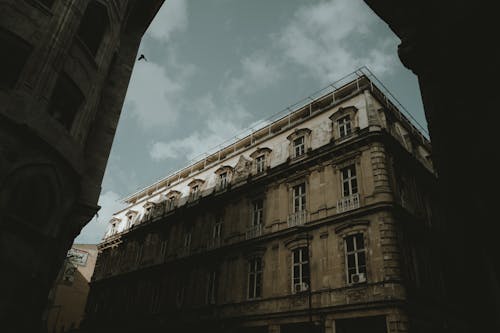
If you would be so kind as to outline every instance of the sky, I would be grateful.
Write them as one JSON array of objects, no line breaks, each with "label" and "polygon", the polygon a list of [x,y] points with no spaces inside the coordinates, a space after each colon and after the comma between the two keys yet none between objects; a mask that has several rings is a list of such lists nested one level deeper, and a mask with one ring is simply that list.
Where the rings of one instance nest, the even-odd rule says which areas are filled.
[{"label": "sky", "polygon": [[280,111],[357,69],[365,65],[375,74],[420,124],[426,125],[417,77],[402,65],[397,56],[398,38],[388,27],[362,0],[166,0],[144,36],[138,52],[146,56],[147,61],[136,62],[132,75],[104,179],[99,204],[102,208],[76,239],[76,243],[99,243],[113,213],[124,207],[122,198],[183,167],[200,155],[249,128],[258,126],[260,121]]}]

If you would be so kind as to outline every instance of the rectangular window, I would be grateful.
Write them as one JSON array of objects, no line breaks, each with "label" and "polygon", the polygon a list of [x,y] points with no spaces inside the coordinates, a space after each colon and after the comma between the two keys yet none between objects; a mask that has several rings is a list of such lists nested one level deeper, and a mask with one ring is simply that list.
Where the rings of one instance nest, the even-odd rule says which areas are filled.
[{"label": "rectangular window", "polygon": [[186,231],[185,235],[184,236],[184,241],[183,245],[185,249],[189,249],[191,245],[191,238],[192,234],[191,231]]},{"label": "rectangular window", "polygon": [[339,133],[339,137],[342,138],[347,136],[351,134],[351,122],[349,114],[348,116],[343,117],[341,118],[337,121],[338,125]]},{"label": "rectangular window", "polygon": [[166,234],[162,240],[161,239],[160,252],[160,256],[163,260],[164,259],[167,253],[168,247],[168,240]]},{"label": "rectangular window", "polygon": [[253,299],[261,297],[262,291],[262,260],[260,257],[256,257],[249,260],[248,265],[248,298]]},{"label": "rectangular window", "polygon": [[292,251],[292,276],[293,292],[299,292],[304,291],[309,289],[310,281],[309,253],[307,247],[300,247]]},{"label": "rectangular window", "polygon": [[346,258],[347,280],[348,284],[355,283],[366,282],[366,252],[364,242],[363,234],[359,234],[351,235],[345,238],[345,254]]},{"label": "rectangular window", "polygon": [[222,173],[221,173],[219,177],[219,189],[222,190],[227,188],[228,182],[228,173],[226,172]]},{"label": "rectangular window", "polygon": [[222,234],[222,230],[223,222],[222,218],[218,217],[219,218],[216,218],[215,224],[214,224],[212,232],[212,238],[215,239],[220,239]]},{"label": "rectangular window", "polygon": [[173,197],[171,197],[166,200],[166,211],[170,211],[174,209],[175,207],[175,198]]},{"label": "rectangular window", "polygon": [[265,171],[265,155],[261,155],[257,157],[255,163],[256,161],[256,171],[257,173],[261,173]]},{"label": "rectangular window", "polygon": [[254,226],[263,224],[263,199],[258,199],[253,201],[253,212],[252,225]]},{"label": "rectangular window", "polygon": [[303,183],[293,187],[293,210],[295,213],[299,212],[307,210],[306,209],[306,188],[305,183]]},{"label": "rectangular window", "polygon": [[200,190],[199,185],[194,185],[191,189],[190,196],[190,200],[197,200],[199,198],[200,194]]},{"label": "rectangular window", "polygon": [[298,157],[304,154],[305,152],[305,140],[304,136],[302,136],[293,140],[294,156],[294,157]]},{"label": "rectangular window", "polygon": [[206,303],[209,304],[215,304],[216,301],[217,277],[216,271],[213,271],[208,274],[207,288],[207,292]]},{"label": "rectangular window", "polygon": [[358,193],[358,188],[355,165],[352,165],[341,169],[342,182],[342,186],[343,196],[346,197],[353,195]]}]

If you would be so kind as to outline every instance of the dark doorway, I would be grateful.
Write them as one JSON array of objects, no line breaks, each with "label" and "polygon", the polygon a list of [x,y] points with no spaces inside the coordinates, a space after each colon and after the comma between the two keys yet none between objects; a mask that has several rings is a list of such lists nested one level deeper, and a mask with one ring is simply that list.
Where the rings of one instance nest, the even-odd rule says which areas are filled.
[{"label": "dark doorway", "polygon": [[371,317],[365,317],[345,319],[335,320],[336,333],[387,333],[386,320],[385,316],[375,316]]}]

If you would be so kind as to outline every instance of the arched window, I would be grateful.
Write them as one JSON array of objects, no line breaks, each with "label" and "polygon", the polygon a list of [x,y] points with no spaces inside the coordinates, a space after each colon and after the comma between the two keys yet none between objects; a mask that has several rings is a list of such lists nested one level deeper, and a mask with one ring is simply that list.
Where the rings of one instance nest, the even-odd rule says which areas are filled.
[{"label": "arched window", "polygon": [[2,50],[0,57],[0,90],[14,87],[18,80],[30,54],[33,47],[21,38],[4,29],[0,29],[0,42],[2,46]]},{"label": "arched window", "polygon": [[107,9],[104,5],[97,1],[91,1],[89,4],[84,14],[77,34],[81,41],[82,41],[93,56],[97,54],[105,33],[109,25],[109,19]]},{"label": "arched window", "polygon": [[74,119],[84,101],[84,97],[82,93],[75,83],[65,73],[61,73],[57,81],[49,104],[48,111],[49,114],[66,127],[66,129],[71,130]]}]

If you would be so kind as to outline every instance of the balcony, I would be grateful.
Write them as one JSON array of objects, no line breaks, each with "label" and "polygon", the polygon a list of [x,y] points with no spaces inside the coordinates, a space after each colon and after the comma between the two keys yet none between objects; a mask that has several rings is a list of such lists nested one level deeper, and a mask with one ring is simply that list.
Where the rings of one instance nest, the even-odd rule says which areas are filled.
[{"label": "balcony", "polygon": [[188,198],[188,202],[191,203],[197,202],[200,198],[201,197],[200,192],[193,192],[189,194]]},{"label": "balcony", "polygon": [[220,181],[216,184],[215,189],[216,192],[219,192],[227,190],[229,187],[229,182],[226,180],[222,181]]},{"label": "balcony", "polygon": [[180,248],[178,254],[179,257],[185,257],[190,255],[191,251],[191,250],[190,246],[184,246]]},{"label": "balcony", "polygon": [[359,193],[357,193],[346,197],[344,197],[337,202],[337,213],[341,213],[355,209],[359,208],[360,206]]},{"label": "balcony", "polygon": [[245,236],[245,239],[250,239],[258,237],[262,235],[262,224],[257,224],[247,229]]},{"label": "balcony", "polygon": [[306,210],[301,210],[303,211],[296,212],[288,216],[288,226],[291,227],[302,225],[304,225],[307,221],[308,215]]},{"label": "balcony", "polygon": [[218,238],[212,238],[208,240],[207,245],[207,249],[214,249],[220,247],[222,243],[222,241],[220,237],[216,237]]}]

